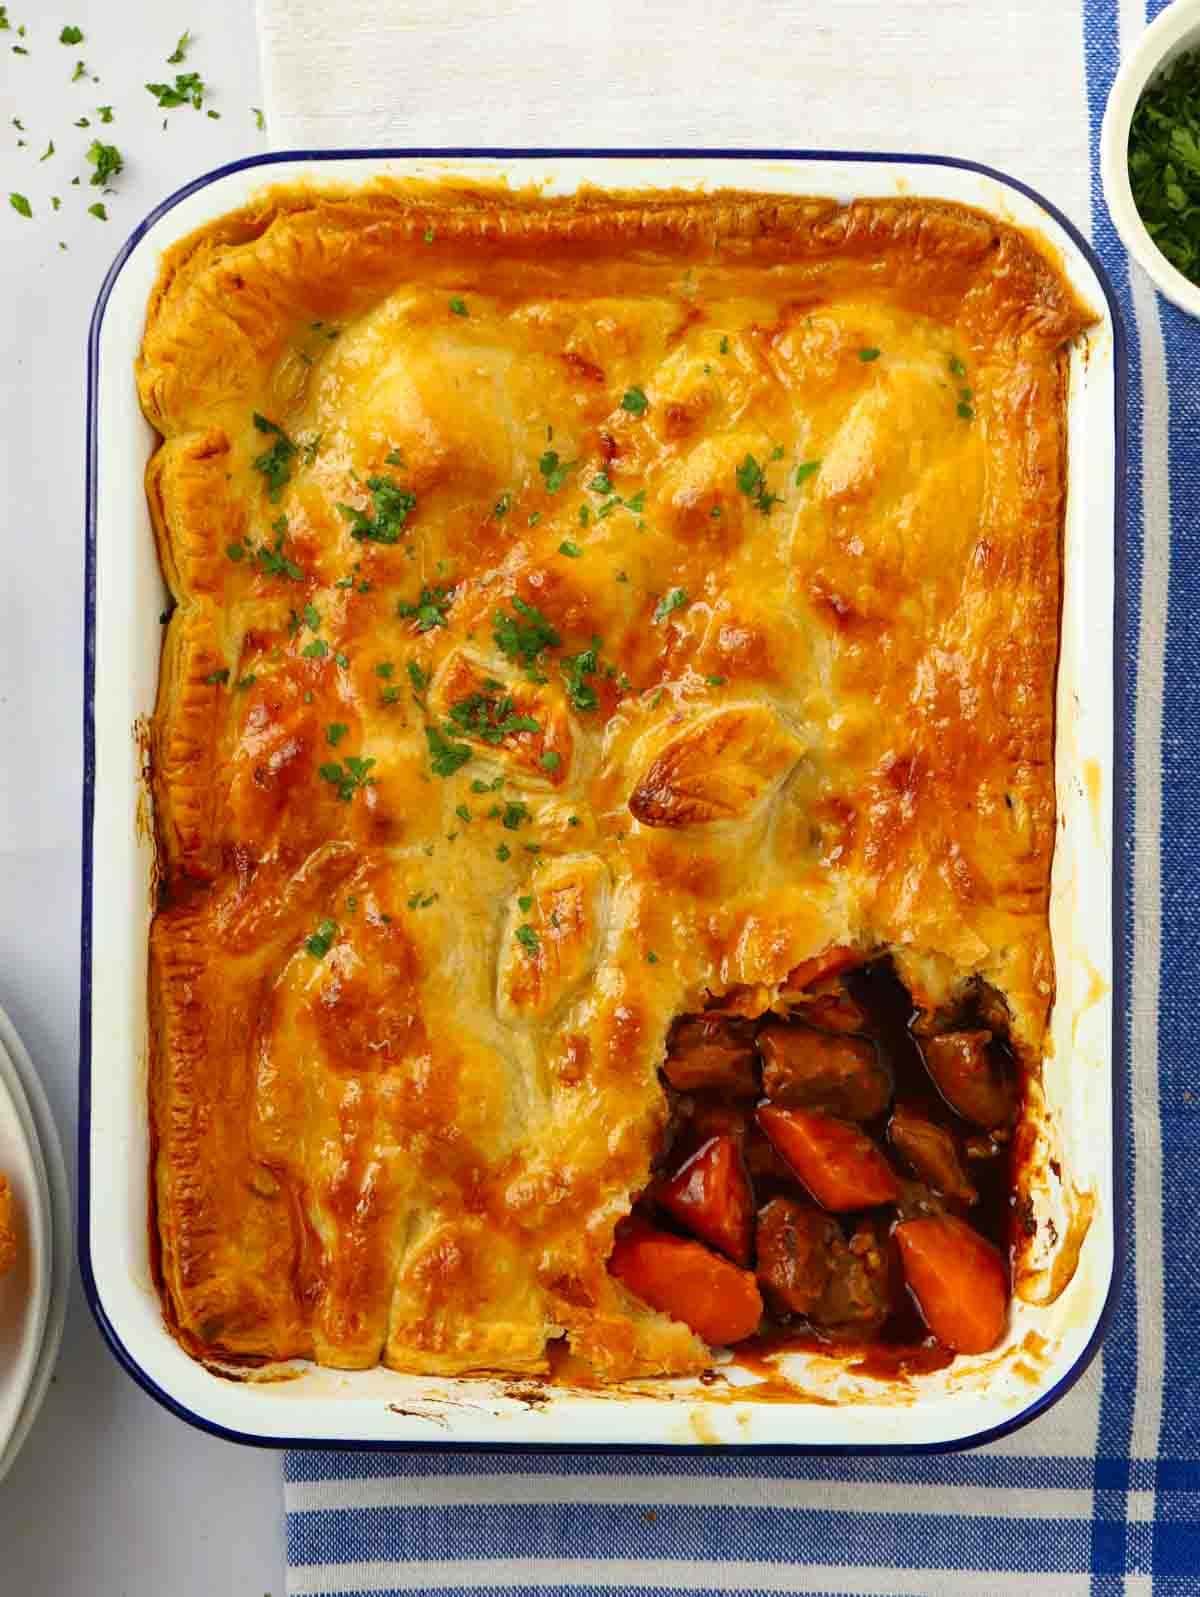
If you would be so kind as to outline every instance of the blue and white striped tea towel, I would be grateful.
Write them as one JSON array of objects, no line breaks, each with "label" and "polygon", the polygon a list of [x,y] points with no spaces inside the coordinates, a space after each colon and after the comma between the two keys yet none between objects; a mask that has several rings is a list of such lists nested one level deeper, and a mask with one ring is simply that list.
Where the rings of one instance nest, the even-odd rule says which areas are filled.
[{"label": "blue and white striped tea towel", "polygon": [[1130,268],[1111,228],[1096,180],[1096,133],[1119,58],[1162,6],[1140,0],[850,0],[820,7],[788,0],[425,0],[258,0],[271,133],[278,148],[431,145],[901,149],[967,155],[1023,177],[1090,231],[1117,287],[1130,335],[1130,606],[1123,646],[1136,677],[1133,859],[1136,929],[1129,949],[1133,1078],[1127,1170],[1129,1246],[1123,1294],[1101,1358],[1057,1408],[1011,1438],[969,1454],[864,1459],[663,1456],[290,1453],[285,1460],[290,1594],[504,1592],[672,1597],[686,1593],[918,1594],[922,1597],[1200,1597],[1200,1093],[1197,1089],[1200,897],[1194,889],[1200,830],[1192,791],[1200,691],[1200,327],[1162,302]]}]

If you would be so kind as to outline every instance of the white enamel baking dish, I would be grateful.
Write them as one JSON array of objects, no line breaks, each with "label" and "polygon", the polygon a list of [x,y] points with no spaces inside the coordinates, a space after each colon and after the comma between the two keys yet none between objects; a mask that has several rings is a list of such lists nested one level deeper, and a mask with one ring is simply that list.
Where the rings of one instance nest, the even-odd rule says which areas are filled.
[{"label": "white enamel baking dish", "polygon": [[[282,155],[245,160],[198,179],[162,204],[134,233],[111,269],[94,311],[89,356],[80,1195],[80,1262],[89,1301],[117,1357],[146,1389],[182,1418],[229,1438],[275,1445],[741,1446],[856,1451],[955,1447],[992,1438],[1033,1417],[1072,1385],[1095,1352],[1116,1290],[1124,1030],[1121,970],[1113,951],[1127,914],[1128,892],[1111,839],[1121,816],[1122,749],[1113,750],[1127,685],[1114,660],[1114,617],[1122,601],[1123,341],[1112,296],[1091,249],[1058,212],[1022,185],[985,168],[937,158],[777,152],[744,155],[460,151]],[[975,204],[1039,232],[1100,322],[1071,357],[1069,490],[1057,732],[1058,837],[1051,914],[1059,984],[1045,1077],[1051,1132],[1064,1176],[1094,1209],[1069,1286],[1047,1307],[1016,1303],[1005,1348],[906,1384],[853,1375],[831,1361],[791,1354],[782,1366],[796,1390],[796,1401],[747,1402],[736,1389],[755,1378],[734,1367],[725,1383],[641,1382],[609,1393],[512,1383],[289,1367],[292,1379],[230,1379],[189,1358],[166,1330],[151,1277],[148,1244],[146,953],[153,875],[138,727],[154,706],[164,599],[142,482],[154,435],[138,409],[132,369],[161,252],[175,240],[278,180],[353,183],[387,175],[535,181],[562,192],[584,183],[636,189],[721,187],[836,196],[919,194]],[[1071,1246],[1062,1190],[1048,1180],[1038,1207]]]}]

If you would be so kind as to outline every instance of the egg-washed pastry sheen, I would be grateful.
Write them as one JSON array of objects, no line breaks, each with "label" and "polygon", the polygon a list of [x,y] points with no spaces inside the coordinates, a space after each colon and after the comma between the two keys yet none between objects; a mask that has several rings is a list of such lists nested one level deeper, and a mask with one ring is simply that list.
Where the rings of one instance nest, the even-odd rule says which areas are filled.
[{"label": "egg-washed pastry sheen", "polygon": [[[151,929],[151,1111],[155,1248],[167,1320],[195,1354],[413,1372],[543,1372],[555,1341],[602,1380],[703,1368],[721,1318],[672,1313],[670,1278],[706,1283],[700,1253],[650,1273],[610,1269],[649,1238],[669,1251],[688,1235],[703,1257],[735,1271],[753,1320],[756,1288],[742,1245],[653,1209],[680,1102],[660,1072],[678,1016],[750,1028],[750,1108],[724,1139],[744,1158],[764,1129],[786,1165],[800,1122],[841,1115],[898,1173],[902,1143],[818,1093],[811,1115],[767,1104],[755,1118],[758,1072],[778,1081],[794,1000],[850,1000],[806,981],[856,962],[883,961],[934,1029],[981,992],[1003,1013],[1009,1054],[1037,1071],[1054,984],[1047,915],[1055,814],[1052,738],[1065,480],[1066,346],[1091,317],[1026,235],[979,212],[919,199],[819,200],[719,193],[568,198],[440,187],[274,191],[169,252],[150,303],[138,371],[140,402],[161,438],[146,478],[162,566],[175,602],[165,629],[152,754],[162,905]],[[796,1243],[795,1213],[761,1231],[759,1277],[769,1310],[786,1312],[762,1250]],[[957,1201],[926,1187],[928,1223]]]}]

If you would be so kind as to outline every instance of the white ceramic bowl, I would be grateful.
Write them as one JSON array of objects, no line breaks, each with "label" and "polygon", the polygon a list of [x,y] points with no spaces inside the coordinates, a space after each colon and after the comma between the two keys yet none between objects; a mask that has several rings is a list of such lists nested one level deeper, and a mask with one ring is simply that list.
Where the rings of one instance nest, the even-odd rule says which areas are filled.
[{"label": "white ceramic bowl", "polygon": [[1103,190],[1114,225],[1131,256],[1140,264],[1158,288],[1172,302],[1191,315],[1200,318],[1200,286],[1188,279],[1166,259],[1150,236],[1135,206],[1128,171],[1128,142],[1131,120],[1144,90],[1172,60],[1189,50],[1200,48],[1200,0],[1176,0],[1146,30],[1117,75],[1108,99],[1100,137],[1100,165]]}]

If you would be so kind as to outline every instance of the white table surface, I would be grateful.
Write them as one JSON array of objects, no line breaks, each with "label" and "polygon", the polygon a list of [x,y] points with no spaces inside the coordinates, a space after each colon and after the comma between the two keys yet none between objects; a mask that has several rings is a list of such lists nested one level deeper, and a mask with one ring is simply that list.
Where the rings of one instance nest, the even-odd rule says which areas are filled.
[{"label": "white table surface", "polygon": [[[146,211],[187,179],[265,145],[250,108],[261,103],[253,0],[134,0],[7,0],[11,31],[0,33],[0,358],[7,379],[0,394],[0,477],[7,511],[0,539],[0,1002],[13,1018],[46,1085],[73,1175],[78,1025],[83,526],[84,355],[88,319],[103,274],[129,230]],[[279,1455],[227,1445],[181,1424],[144,1395],[116,1365],[93,1323],[76,1275],[59,1369],[38,1423],[0,1494],[0,1591],[43,1597],[279,1597],[283,1590],[283,1515]],[[183,70],[196,69],[211,85],[216,121],[187,107],[162,113],[142,86],[180,71],[165,60],[185,27],[196,37]],[[120,147],[126,162],[102,224],[85,213],[99,192],[88,188],[87,144],[95,135]],[[11,189],[28,195],[36,216],[25,222],[7,205]],[[65,48],[57,39],[64,22],[84,28],[84,44]],[[102,80],[70,82],[79,58]],[[114,123],[101,127],[94,109],[105,102],[114,107]],[[94,122],[88,130],[71,126],[83,114]],[[50,194],[62,196],[62,210],[51,212]],[[57,154],[38,162],[50,138]]]}]

